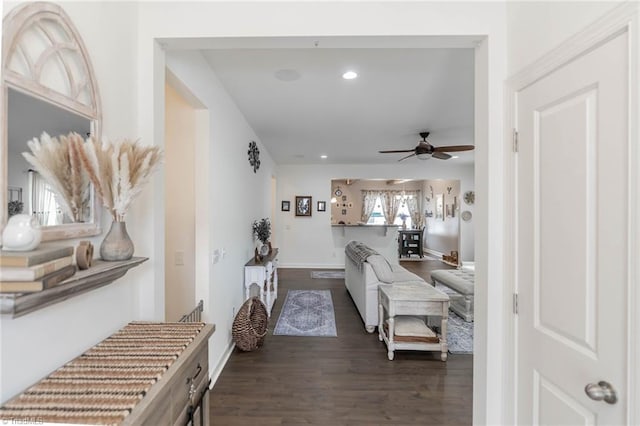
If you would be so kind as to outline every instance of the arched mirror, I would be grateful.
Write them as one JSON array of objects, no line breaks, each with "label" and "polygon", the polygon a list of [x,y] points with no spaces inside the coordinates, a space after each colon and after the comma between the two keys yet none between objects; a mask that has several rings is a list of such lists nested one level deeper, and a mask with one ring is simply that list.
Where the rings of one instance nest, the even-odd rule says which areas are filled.
[{"label": "arched mirror", "polygon": [[4,227],[9,216],[18,213],[34,215],[43,228],[43,240],[55,240],[101,234],[100,217],[101,207],[91,187],[79,217],[71,218],[63,213],[46,180],[30,167],[21,153],[29,150],[27,142],[46,133],[53,137],[75,132],[83,136],[101,134],[101,108],[98,88],[89,57],[83,42],[72,22],[61,7],[52,3],[36,2],[20,6],[10,12],[3,20],[2,71],[0,108],[2,127],[0,158],[3,173],[0,177],[0,227]]}]

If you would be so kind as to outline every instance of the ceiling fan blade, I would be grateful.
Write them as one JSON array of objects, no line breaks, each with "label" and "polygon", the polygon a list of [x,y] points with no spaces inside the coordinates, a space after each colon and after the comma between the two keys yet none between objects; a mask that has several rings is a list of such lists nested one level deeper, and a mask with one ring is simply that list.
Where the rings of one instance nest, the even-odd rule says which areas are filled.
[{"label": "ceiling fan blade", "polygon": [[401,161],[403,160],[411,157],[417,155],[414,153],[412,154],[411,154],[400,159],[397,161]]},{"label": "ceiling fan blade", "polygon": [[451,152],[468,151],[472,150],[476,147],[472,145],[457,145],[455,146],[446,146],[434,147],[434,152]]},{"label": "ceiling fan blade", "polygon": [[437,158],[439,160],[447,160],[452,157],[451,156],[445,152],[434,152],[432,156],[433,158]]},{"label": "ceiling fan blade", "polygon": [[379,153],[400,153],[411,152],[415,151],[415,148],[411,148],[413,149],[401,150],[391,150],[379,151]]},{"label": "ceiling fan blade", "polygon": [[446,153],[442,152],[434,152],[432,155],[433,158],[442,159],[442,160],[446,160],[452,157],[452,156]]}]

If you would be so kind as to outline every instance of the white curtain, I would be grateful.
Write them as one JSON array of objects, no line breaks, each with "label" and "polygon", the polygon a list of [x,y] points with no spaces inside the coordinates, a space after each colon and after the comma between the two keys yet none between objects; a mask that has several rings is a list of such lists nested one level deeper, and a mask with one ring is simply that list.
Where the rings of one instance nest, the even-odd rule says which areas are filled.
[{"label": "white curtain", "polygon": [[402,192],[396,191],[382,191],[380,196],[382,201],[382,207],[385,218],[387,224],[393,224],[397,215],[400,206],[401,200],[400,196]]},{"label": "white curtain", "polygon": [[362,193],[363,202],[362,203],[362,209],[361,220],[364,224],[368,222],[375,207],[375,202],[379,195],[379,191],[375,191],[363,190]]},{"label": "white curtain", "polygon": [[35,216],[38,222],[42,226],[53,225],[56,223],[55,210],[55,199],[54,195],[45,179],[38,173],[34,171],[29,171],[29,185],[31,189],[31,196],[29,199],[29,210],[31,215]]},{"label": "white curtain", "polygon": [[407,196],[406,201],[408,210],[411,217],[412,223],[415,228],[421,228],[421,214],[418,203],[420,195],[420,191],[407,191],[406,194]]}]

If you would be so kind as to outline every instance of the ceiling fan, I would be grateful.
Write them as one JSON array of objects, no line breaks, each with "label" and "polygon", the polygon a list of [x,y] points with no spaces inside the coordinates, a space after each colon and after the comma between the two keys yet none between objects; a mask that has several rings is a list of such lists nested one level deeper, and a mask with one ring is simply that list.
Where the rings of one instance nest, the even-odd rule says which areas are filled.
[{"label": "ceiling fan", "polygon": [[446,160],[452,157],[447,152],[469,151],[474,149],[474,145],[459,145],[435,147],[429,143],[426,140],[430,133],[428,132],[420,132],[419,134],[422,139],[415,148],[404,150],[391,150],[379,151],[379,153],[401,153],[414,152],[398,160],[399,161],[415,156],[420,159],[426,160],[432,157],[439,159]]}]

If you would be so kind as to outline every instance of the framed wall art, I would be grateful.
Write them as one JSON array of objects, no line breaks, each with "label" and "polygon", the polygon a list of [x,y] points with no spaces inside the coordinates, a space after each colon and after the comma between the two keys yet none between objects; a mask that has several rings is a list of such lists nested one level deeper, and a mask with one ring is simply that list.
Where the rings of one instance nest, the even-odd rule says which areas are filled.
[{"label": "framed wall art", "polygon": [[286,200],[285,200],[281,202],[281,211],[286,211],[286,212],[290,211],[290,201]]},{"label": "framed wall art", "polygon": [[295,216],[312,216],[312,196],[295,196]]},{"label": "framed wall art", "polygon": [[326,201],[318,201],[317,204],[317,211],[320,212],[325,212],[326,210]]}]

